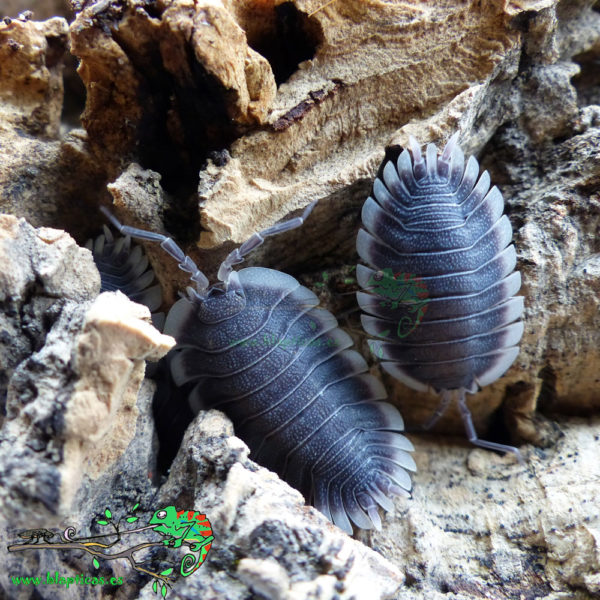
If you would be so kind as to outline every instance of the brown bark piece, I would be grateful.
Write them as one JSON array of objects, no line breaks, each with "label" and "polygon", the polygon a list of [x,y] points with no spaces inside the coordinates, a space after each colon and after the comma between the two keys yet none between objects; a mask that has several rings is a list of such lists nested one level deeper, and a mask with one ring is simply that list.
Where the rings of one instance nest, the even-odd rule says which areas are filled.
[{"label": "brown bark piece", "polygon": [[0,121],[4,126],[8,123],[21,127],[31,134],[51,138],[57,138],[62,107],[62,57],[66,47],[68,30],[66,20],[57,17],[44,22],[34,22],[27,18],[7,19],[0,22]]},{"label": "brown bark piece", "polygon": [[[474,10],[470,4],[458,6],[450,2],[430,6],[422,4],[365,2],[356,0],[348,2],[333,2],[309,18],[318,24],[321,37],[313,59],[299,65],[298,71],[279,88],[270,119],[271,130],[257,132],[235,142],[231,151],[233,159],[220,169],[218,176],[211,175],[212,188],[201,187],[202,223],[207,230],[200,238],[200,247],[211,247],[229,239],[241,243],[252,233],[313,200],[325,197],[362,177],[374,173],[384,145],[395,131],[417,115],[431,114],[475,82],[485,82],[520,43],[520,33],[509,26],[510,15],[503,11],[503,3],[489,3],[484,10]],[[317,8],[316,2],[296,2],[295,6],[306,15]],[[455,120],[448,123],[446,129],[455,128]],[[224,195],[229,198],[224,210]]]},{"label": "brown bark piece", "polygon": [[[72,50],[81,60],[80,73],[89,93],[83,120],[98,153],[118,170],[118,157],[140,155],[151,166],[175,151],[180,161],[179,170],[196,169],[206,152],[224,146],[244,128],[264,122],[275,95],[275,82],[267,61],[248,46],[244,32],[221,3],[184,0],[162,1],[152,8],[139,0],[130,0],[119,5],[103,1],[90,2],[80,11],[71,27]],[[175,163],[172,167],[174,178],[178,167]]]},{"label": "brown bark piece", "polygon": [[2,159],[0,163],[0,210],[25,218],[35,225],[53,226],[79,231],[86,220],[81,216],[89,213],[89,204],[85,201],[93,196],[95,202],[102,191],[104,177],[101,164],[92,160],[87,150],[85,131],[77,131],[61,138],[61,113],[63,106],[63,61],[68,45],[68,24],[63,18],[56,17],[44,22],[36,22],[24,17],[0,20],[0,139],[2,147]]}]

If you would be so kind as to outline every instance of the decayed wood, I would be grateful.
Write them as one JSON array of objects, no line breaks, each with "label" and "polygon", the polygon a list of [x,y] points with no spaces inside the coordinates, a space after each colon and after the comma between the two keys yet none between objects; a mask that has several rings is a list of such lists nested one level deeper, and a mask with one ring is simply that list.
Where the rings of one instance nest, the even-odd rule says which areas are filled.
[{"label": "decayed wood", "polygon": [[[0,205],[3,211],[28,217],[34,225],[64,226],[82,242],[101,224],[96,205],[113,201],[116,214],[134,226],[170,230],[212,278],[222,256],[254,232],[294,213],[315,199],[320,202],[303,229],[268,241],[247,263],[281,268],[303,277],[338,314],[355,309],[351,268],[358,261],[354,248],[361,208],[388,143],[405,145],[410,133],[422,142],[442,142],[458,129],[466,154],[475,154],[504,194],[514,233],[526,301],[525,332],[520,356],[505,377],[469,400],[480,435],[504,418],[510,435],[549,448],[546,453],[526,447],[535,479],[505,460],[456,445],[419,444],[416,502],[389,532],[370,540],[406,569],[431,598],[439,581],[457,594],[482,595],[494,586],[493,577],[469,571],[465,580],[452,575],[451,563],[467,556],[490,560],[500,580],[509,582],[511,565],[523,560],[521,570],[541,598],[574,585],[582,598],[599,590],[592,560],[579,569],[579,557],[595,553],[593,517],[583,509],[570,520],[564,491],[583,479],[581,502],[595,497],[588,484],[598,474],[587,464],[579,465],[576,479],[560,478],[561,469],[572,469],[561,457],[585,446],[585,457],[593,456],[594,423],[563,424],[566,440],[558,427],[536,410],[593,414],[599,409],[600,277],[598,237],[600,224],[600,117],[597,70],[600,47],[600,15],[591,0],[503,2],[336,0],[258,1],[162,0],[158,2],[93,0],[72,2],[77,16],[70,26],[70,50],[81,59],[80,74],[88,89],[82,129],[65,136],[59,130],[61,57],[67,47],[65,20],[0,22],[0,142],[8,150],[0,166]],[[504,494],[509,485],[494,483],[487,492],[484,471],[491,463],[494,479],[514,486],[506,515],[486,505],[469,527],[447,516],[472,495]],[[413,427],[426,420],[438,400],[385,379],[390,395]],[[169,298],[185,285],[185,277],[159,249],[148,250]],[[536,516],[527,512],[527,533],[518,526],[519,502],[541,506],[558,488],[562,499],[555,508],[545,503],[538,533],[533,532]],[[461,545],[466,538],[484,540],[443,562],[434,565],[448,543]],[[452,408],[436,432],[463,432],[457,412]],[[542,545],[550,558],[545,572],[527,567]],[[452,476],[464,469],[465,457],[476,482]],[[562,534],[585,551],[570,553],[560,538]],[[341,325],[359,326],[353,315]],[[402,556],[393,538],[403,540]],[[443,498],[431,507],[425,499]],[[458,491],[438,496],[441,488]]]}]

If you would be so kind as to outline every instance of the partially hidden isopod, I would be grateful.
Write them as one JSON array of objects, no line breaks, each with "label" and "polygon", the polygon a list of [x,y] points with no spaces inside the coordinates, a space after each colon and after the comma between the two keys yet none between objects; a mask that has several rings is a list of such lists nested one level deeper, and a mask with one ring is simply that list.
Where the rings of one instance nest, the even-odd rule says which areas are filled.
[{"label": "partially hidden isopod", "polygon": [[161,329],[164,324],[164,313],[156,312],[162,304],[162,290],[156,279],[143,248],[137,244],[132,244],[130,236],[114,236],[108,227],[104,226],[102,234],[86,242],[86,247],[90,250],[101,277],[101,291],[120,291],[134,301],[147,306],[152,314],[152,321],[157,328]]},{"label": "partially hidden isopod", "polygon": [[274,269],[252,267],[234,271],[233,266],[242,262],[245,256],[263,242],[265,238],[300,226],[313,208],[311,204],[301,216],[255,234],[229,255],[218,269],[217,282],[213,284],[168,236],[121,225],[106,209],[102,210],[121,233],[157,242],[179,263],[193,284],[168,313],[164,332],[175,337],[177,344],[168,357],[173,382],[190,390],[189,400],[195,411],[201,408],[219,408],[231,418],[237,435],[247,443],[256,462],[276,472],[335,524],[350,534],[353,524],[364,529],[381,526],[377,505],[388,510],[392,509],[391,495],[407,496],[412,486],[408,471],[416,470],[410,441],[402,435],[403,421],[397,409],[385,401],[386,393],[380,381],[367,373],[367,365],[361,355],[350,349],[352,341],[329,311],[318,307],[318,297],[292,277]]},{"label": "partially hidden isopod", "polygon": [[359,231],[356,250],[369,267],[358,265],[357,278],[363,290],[356,295],[363,311],[362,322],[365,331],[377,338],[369,342],[373,353],[382,360],[382,369],[417,391],[433,390],[441,395],[440,406],[426,426],[430,427],[441,417],[452,398],[456,397],[469,440],[480,447],[513,452],[521,460],[518,448],[478,439],[466,401],[466,393],[473,393],[502,376],[516,359],[523,330],[523,297],[515,296],[521,285],[520,273],[515,271],[516,257],[510,222],[503,213],[504,201],[497,187],[490,188],[490,178],[486,170],[479,177],[479,166],[475,157],[470,157],[465,166],[463,153],[457,143],[458,133],[449,140],[440,156],[435,145],[429,144],[424,158],[416,140],[410,139],[411,155],[405,148],[396,161],[385,161],[362,210],[363,229]]}]

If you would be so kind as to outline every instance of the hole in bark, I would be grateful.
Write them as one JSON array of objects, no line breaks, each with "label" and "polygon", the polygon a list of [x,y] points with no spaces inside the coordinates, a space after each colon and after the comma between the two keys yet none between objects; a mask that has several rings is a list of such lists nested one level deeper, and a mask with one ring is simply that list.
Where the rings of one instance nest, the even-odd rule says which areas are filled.
[{"label": "hole in bark", "polygon": [[[224,89],[219,81],[205,70],[191,54],[187,59],[192,71],[191,84],[183,87],[167,73],[161,70],[148,71],[148,61],[136,65],[137,49],[127,47],[127,42],[119,38],[118,32],[113,31],[112,35],[136,66],[136,72],[146,74],[146,86],[140,104],[146,107],[144,120],[140,128],[139,156],[143,166],[161,172],[161,183],[166,191],[180,199],[192,196],[196,193],[198,171],[203,168],[207,159],[215,153],[222,153],[243,132],[233,122],[226,108],[232,104],[227,97],[232,91]],[[320,27],[297,9],[290,1],[273,8],[267,4],[265,9],[254,8],[252,12],[241,16],[250,46],[270,62],[277,84],[287,80],[302,61],[312,58],[322,37]],[[149,64],[161,65],[161,58],[157,55]],[[147,13],[152,15],[151,6],[145,5]],[[191,237],[198,236],[196,230]]]},{"label": "hole in bark", "polygon": [[393,145],[385,148],[385,155],[384,159],[379,166],[376,176],[379,179],[383,181],[383,172],[387,162],[391,161],[395,164],[397,164],[397,160],[404,149],[401,145]]},{"label": "hole in bark", "polygon": [[142,8],[149,16],[153,18],[160,19],[162,15],[163,9],[159,7],[155,1],[151,0],[146,0]]},{"label": "hole in bark", "polygon": [[81,121],[80,117],[85,107],[86,89],[81,79],[77,73],[78,61],[75,56],[67,52],[64,59],[65,65],[63,73],[63,80],[64,90],[63,105],[61,115],[61,122],[69,129],[81,127]]},{"label": "hole in bark", "polygon": [[271,66],[277,85],[286,81],[297,69],[299,64],[314,57],[317,46],[322,40],[322,33],[317,23],[301,12],[289,1],[276,6],[271,16],[267,17],[260,29],[247,29],[248,44],[268,60]]},{"label": "hole in bark", "polygon": [[513,446],[512,438],[505,419],[504,412],[501,405],[492,415],[488,432],[484,434],[479,433],[480,438],[485,440],[510,446]]},{"label": "hole in bark", "polygon": [[581,70],[579,74],[572,78],[572,82],[577,91],[579,106],[583,106],[596,105],[600,104],[600,53],[597,51],[589,51],[580,54],[573,57],[573,61],[579,65]]},{"label": "hole in bark", "polygon": [[[138,140],[135,159],[145,168],[151,169],[161,174],[161,186],[171,195],[177,199],[178,210],[185,212],[185,203],[197,193],[198,173],[205,165],[207,158],[214,152],[221,152],[243,133],[240,125],[236,124],[228,112],[233,103],[231,96],[234,92],[228,89],[197,60],[191,45],[185,47],[186,56],[180,59],[182,65],[176,75],[172,75],[164,66],[160,48],[158,44],[140,49],[130,37],[124,34],[111,22],[110,35],[127,57],[140,81],[137,101],[143,112],[139,123],[130,123],[124,118],[122,128],[137,127],[135,136]],[[197,239],[200,224],[187,218],[187,230],[192,230],[188,239]]]},{"label": "hole in bark", "polygon": [[538,376],[542,381],[542,383],[537,402],[537,408],[540,412],[551,411],[557,400],[556,383],[556,375],[555,371],[549,363],[539,371]]},{"label": "hole in bark", "polygon": [[158,364],[151,377],[156,384],[157,388],[153,400],[153,415],[159,446],[157,457],[157,469],[162,475],[167,473],[180,448],[186,430],[194,417],[187,401],[187,396],[192,386],[186,386],[182,388],[177,388],[171,379],[168,364],[164,358]]},{"label": "hole in bark", "polygon": [[198,173],[210,152],[227,148],[239,134],[227,112],[227,91],[194,60],[189,60],[193,73],[192,84],[184,88],[176,83],[165,72],[148,79],[140,104],[146,107],[143,120],[139,127],[140,135],[139,155],[143,166],[161,173],[161,183],[166,191],[180,198],[184,198],[196,192]]}]

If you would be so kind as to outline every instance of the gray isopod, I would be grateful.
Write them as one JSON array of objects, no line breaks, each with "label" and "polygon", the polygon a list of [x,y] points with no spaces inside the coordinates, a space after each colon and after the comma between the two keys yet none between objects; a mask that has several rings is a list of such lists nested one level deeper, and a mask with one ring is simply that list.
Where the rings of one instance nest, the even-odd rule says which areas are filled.
[{"label": "gray isopod", "polygon": [[404,425],[398,409],[382,400],[387,396],[381,382],[367,372],[367,365],[361,355],[350,349],[353,340],[339,328],[333,314],[317,306],[318,298],[293,277],[276,270],[254,267],[233,271],[233,267],[268,237],[300,226],[313,208],[311,204],[301,216],[253,235],[222,262],[217,275],[218,282],[211,285],[195,263],[167,236],[121,225],[106,209],[102,210],[122,234],[158,242],[190,276],[193,287],[170,309],[164,331],[176,339],[177,345],[168,357],[173,382],[190,390],[189,400],[194,409],[217,407],[232,419],[236,433],[250,446],[252,459],[278,474],[335,524],[350,534],[353,524],[364,529],[381,526],[376,505],[390,511],[392,495],[406,496],[411,487],[409,472],[415,470],[411,442],[401,434]]},{"label": "gray isopod", "polygon": [[86,247],[90,250],[101,277],[101,291],[120,291],[136,302],[146,305],[152,313],[153,324],[161,330],[164,323],[164,313],[156,313],[162,303],[162,291],[142,247],[136,244],[132,245],[130,236],[114,236],[108,227],[104,226],[102,234],[86,242]]},{"label": "gray isopod", "polygon": [[478,439],[466,401],[466,393],[473,393],[502,376],[517,357],[523,329],[523,297],[515,296],[521,285],[520,273],[515,271],[516,257],[510,222],[504,212],[502,193],[494,186],[490,191],[490,178],[486,170],[479,177],[479,164],[473,156],[466,163],[455,133],[439,156],[435,145],[429,144],[424,158],[416,140],[410,139],[411,155],[405,148],[396,161],[384,161],[381,177],[375,179],[372,196],[367,199],[362,210],[363,229],[359,231],[356,250],[369,267],[358,265],[357,278],[363,290],[356,295],[363,312],[362,323],[366,332],[378,338],[370,341],[372,352],[381,359],[384,370],[411,388],[421,391],[433,390],[441,395],[440,406],[426,426],[430,428],[441,416],[454,396],[457,400],[469,439],[476,445],[495,450],[514,452],[520,460],[520,452],[514,447]]}]

